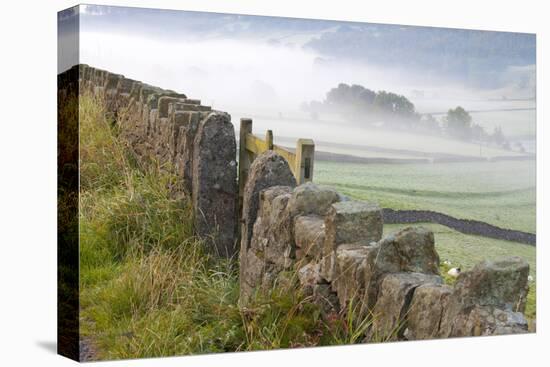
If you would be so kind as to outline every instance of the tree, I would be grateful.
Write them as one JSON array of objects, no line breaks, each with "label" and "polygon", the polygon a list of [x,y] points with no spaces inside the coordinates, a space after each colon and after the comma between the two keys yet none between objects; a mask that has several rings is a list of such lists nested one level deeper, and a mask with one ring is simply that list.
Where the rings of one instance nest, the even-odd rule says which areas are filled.
[{"label": "tree", "polygon": [[310,112],[331,111],[341,114],[345,118],[354,121],[361,121],[365,123],[383,121],[389,125],[397,125],[409,127],[420,120],[420,115],[416,112],[414,104],[404,96],[390,92],[382,91],[376,92],[357,84],[349,85],[341,82],[336,88],[332,88],[327,94],[323,103],[313,101],[303,106]]},{"label": "tree", "polygon": [[446,118],[447,130],[450,135],[460,139],[464,139],[466,140],[470,138],[472,133],[471,128],[472,119],[469,113],[463,108],[460,106],[458,106],[454,109],[449,109],[447,113]]},{"label": "tree", "polygon": [[500,126],[496,126],[494,129],[492,136],[493,141],[498,145],[502,145],[506,140],[502,131],[502,129]]},{"label": "tree", "polygon": [[420,120],[420,125],[423,129],[428,131],[430,132],[439,133],[440,131],[440,125],[438,121],[433,115],[429,114],[425,115],[423,115]]},{"label": "tree", "polygon": [[487,134],[483,127],[481,125],[477,124],[473,124],[471,128],[471,138],[477,141],[486,141],[487,139]]},{"label": "tree", "polygon": [[325,103],[330,105],[342,107],[342,106],[353,107],[360,109],[368,109],[372,104],[375,98],[376,94],[375,92],[360,85],[352,85],[350,86],[344,83],[340,83],[337,88],[331,89],[327,94]]}]

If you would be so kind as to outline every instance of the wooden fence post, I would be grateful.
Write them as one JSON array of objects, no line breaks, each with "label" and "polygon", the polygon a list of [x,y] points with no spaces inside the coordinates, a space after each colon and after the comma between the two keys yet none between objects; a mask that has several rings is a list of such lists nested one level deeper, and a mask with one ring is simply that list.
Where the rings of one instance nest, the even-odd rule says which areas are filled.
[{"label": "wooden fence post", "polygon": [[298,139],[296,149],[295,174],[298,185],[308,182],[312,181],[313,176],[314,156],[315,146],[313,140],[309,139]]},{"label": "wooden fence post", "polygon": [[273,134],[272,130],[267,130],[266,133],[266,141],[267,149],[269,150],[273,150]]},{"label": "wooden fence post", "polygon": [[241,118],[240,122],[239,145],[239,158],[238,169],[239,199],[239,224],[242,211],[244,189],[249,169],[251,162],[249,155],[246,149],[246,135],[252,133],[252,119],[248,118]]}]

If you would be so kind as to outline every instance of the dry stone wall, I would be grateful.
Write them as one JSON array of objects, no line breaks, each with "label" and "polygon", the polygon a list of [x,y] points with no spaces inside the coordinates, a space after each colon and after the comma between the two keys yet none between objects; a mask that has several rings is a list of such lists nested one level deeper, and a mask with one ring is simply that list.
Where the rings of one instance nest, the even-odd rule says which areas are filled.
[{"label": "dry stone wall", "polygon": [[140,164],[146,167],[154,164],[176,173],[181,193],[190,195],[193,203],[196,234],[205,239],[208,250],[212,253],[226,257],[231,257],[237,253],[237,171],[235,134],[230,115],[201,104],[200,100],[188,98],[185,94],[159,88],[106,71],[81,64],[74,67],[79,73],[79,87],[81,93],[90,92],[105,99],[106,114],[121,126],[121,135],[129,144]]},{"label": "dry stone wall", "polygon": [[527,332],[527,322],[523,314],[528,287],[527,283],[529,267],[525,260],[515,257],[493,262],[484,262],[459,276],[454,286],[445,285],[440,274],[439,259],[432,232],[422,227],[408,227],[383,238],[383,211],[376,203],[350,200],[331,189],[308,183],[298,186],[292,182],[285,184],[291,175],[289,168],[282,163],[276,153],[268,152],[259,156],[252,165],[244,199],[243,234],[241,240],[241,306],[246,307],[254,298],[280,287],[299,287],[326,315],[353,312],[356,320],[371,319],[370,327],[364,333],[365,341],[430,339],[431,338],[502,334]]}]

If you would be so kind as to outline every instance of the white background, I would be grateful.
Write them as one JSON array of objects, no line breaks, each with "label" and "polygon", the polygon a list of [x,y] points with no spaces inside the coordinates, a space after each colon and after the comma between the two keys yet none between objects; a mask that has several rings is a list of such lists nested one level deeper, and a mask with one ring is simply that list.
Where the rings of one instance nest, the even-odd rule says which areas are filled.
[{"label": "white background", "polygon": [[[0,221],[0,366],[67,365],[74,363],[55,354],[56,332],[56,92],[57,48],[56,12],[77,3],[70,1],[26,1],[8,0],[3,2],[0,14],[1,39],[0,48]],[[151,0],[147,1],[95,1],[99,4],[135,6],[328,19],[525,32],[537,33],[537,66],[538,88],[537,133],[538,137],[537,228],[538,245],[537,258],[538,331],[536,335],[477,338],[306,349],[289,351],[243,353],[99,363],[103,365],[168,366],[205,366],[329,365],[394,366],[537,366],[547,364],[550,359],[548,270],[544,267],[550,266],[548,246],[549,232],[544,223],[548,223],[549,201],[542,188],[548,185],[549,170],[542,167],[549,161],[548,128],[544,128],[543,121],[548,120],[550,77],[550,22],[544,1],[496,1],[464,0],[444,1],[402,0],[380,1],[232,0],[207,0],[187,1]]]}]

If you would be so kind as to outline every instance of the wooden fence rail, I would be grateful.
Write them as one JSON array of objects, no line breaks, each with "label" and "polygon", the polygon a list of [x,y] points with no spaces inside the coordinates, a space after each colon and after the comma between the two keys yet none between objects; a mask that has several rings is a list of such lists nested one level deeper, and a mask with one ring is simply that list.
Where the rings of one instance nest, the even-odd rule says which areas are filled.
[{"label": "wooden fence rail", "polygon": [[252,134],[252,119],[246,118],[241,118],[240,123],[239,150],[239,196],[242,205],[242,199],[249,168],[256,156],[268,150],[273,150],[284,158],[288,163],[292,172],[296,179],[298,185],[312,180],[313,176],[314,154],[315,146],[313,140],[309,139],[298,139],[296,145],[296,151],[292,152],[285,148],[274,144],[274,142],[272,130],[267,130],[265,138],[263,139]]}]

